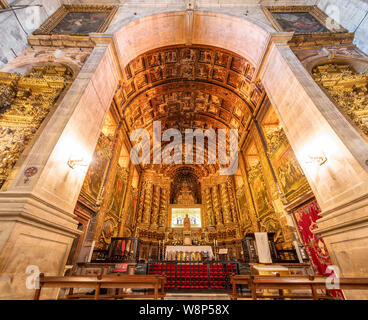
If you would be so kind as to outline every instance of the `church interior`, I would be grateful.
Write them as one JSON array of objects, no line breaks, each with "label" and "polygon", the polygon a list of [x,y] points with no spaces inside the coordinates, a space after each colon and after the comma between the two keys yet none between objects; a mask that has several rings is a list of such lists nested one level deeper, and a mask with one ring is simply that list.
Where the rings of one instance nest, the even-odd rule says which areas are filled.
[{"label": "church interior", "polygon": [[[223,0],[99,1],[34,1],[0,0],[0,228],[0,299],[192,299],[318,299],[341,300],[368,299],[368,40],[368,4],[364,1],[293,1]],[[187,147],[186,134],[191,131],[214,132],[215,140],[205,137],[202,145],[196,137]],[[235,171],[223,173],[228,164],[220,160],[220,149],[227,155],[236,150]],[[180,133],[180,140],[164,139],[166,131]],[[134,161],[132,151],[140,144],[140,161]],[[132,136],[141,130],[149,139],[133,140]],[[230,130],[237,133],[236,145],[229,135]],[[173,160],[165,163],[163,148]],[[228,132],[220,142],[220,132]]]}]

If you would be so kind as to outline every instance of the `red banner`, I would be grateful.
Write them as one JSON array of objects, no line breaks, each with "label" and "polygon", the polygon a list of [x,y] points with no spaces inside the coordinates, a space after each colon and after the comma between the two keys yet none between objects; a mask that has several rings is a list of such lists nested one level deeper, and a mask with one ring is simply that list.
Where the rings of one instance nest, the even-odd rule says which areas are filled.
[{"label": "red banner", "polygon": [[[316,201],[315,200],[300,208],[293,213],[304,245],[315,273],[322,275],[331,275],[331,270],[330,272],[326,270],[328,266],[332,265],[327,248],[320,234],[312,232],[317,229],[316,221],[321,217],[317,215],[321,211]],[[341,290],[330,290],[330,293],[337,299],[345,299]]]}]

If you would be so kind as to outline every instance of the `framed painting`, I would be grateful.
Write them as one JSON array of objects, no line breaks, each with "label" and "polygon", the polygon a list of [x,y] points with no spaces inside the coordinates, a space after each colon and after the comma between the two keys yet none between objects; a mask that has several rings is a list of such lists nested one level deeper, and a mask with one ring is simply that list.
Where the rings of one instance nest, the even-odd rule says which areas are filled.
[{"label": "framed painting", "polygon": [[264,12],[273,25],[276,30],[280,32],[295,32],[295,34],[309,34],[318,33],[341,32],[345,32],[347,31],[330,18],[316,6],[275,6],[273,7],[263,7]]},{"label": "framed painting", "polygon": [[125,192],[127,185],[127,172],[119,166],[118,167],[117,173],[115,178],[114,187],[111,199],[110,207],[110,211],[116,215],[117,216],[119,216],[123,202]]},{"label": "framed painting", "polygon": [[260,164],[256,165],[258,166],[252,168],[248,173],[249,180],[252,192],[255,205],[257,211],[259,216],[263,215],[270,211],[271,206],[269,200],[265,183],[264,182],[262,171]]},{"label": "framed painting", "polygon": [[86,36],[90,33],[103,33],[107,28],[117,10],[116,6],[100,5],[101,6],[93,5],[62,5],[44,24],[32,34],[37,35],[77,35]]},{"label": "framed painting", "polygon": [[305,184],[306,180],[304,175],[298,163],[293,151],[291,149],[290,145],[283,144],[276,152],[274,156],[271,161],[278,179],[280,185],[284,194],[286,195],[298,189],[301,185]]},{"label": "framed painting", "polygon": [[101,133],[93,156],[93,159],[88,169],[85,179],[83,183],[81,195],[92,203],[96,203],[99,198],[103,184],[104,178],[106,174],[107,168],[111,158],[111,140],[107,137]]}]

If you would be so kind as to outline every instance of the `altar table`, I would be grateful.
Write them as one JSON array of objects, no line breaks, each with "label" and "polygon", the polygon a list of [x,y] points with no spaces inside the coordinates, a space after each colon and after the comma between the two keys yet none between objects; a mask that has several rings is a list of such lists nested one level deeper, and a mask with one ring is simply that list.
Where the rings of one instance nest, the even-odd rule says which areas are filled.
[{"label": "altar table", "polygon": [[165,259],[166,260],[171,260],[170,257],[179,252],[203,252],[207,253],[209,261],[214,259],[213,251],[211,246],[166,246]]}]

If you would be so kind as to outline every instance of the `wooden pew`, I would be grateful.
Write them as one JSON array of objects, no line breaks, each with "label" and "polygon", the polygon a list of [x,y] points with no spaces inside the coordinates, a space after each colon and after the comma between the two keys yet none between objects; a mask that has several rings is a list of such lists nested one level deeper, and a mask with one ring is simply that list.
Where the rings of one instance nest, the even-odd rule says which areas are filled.
[{"label": "wooden pew", "polygon": [[252,290],[252,285],[253,285],[251,277],[251,275],[232,275],[230,279],[230,281],[232,285],[232,293],[229,294],[230,298],[230,299],[235,300],[238,298],[249,298],[253,296],[250,294],[245,294],[239,293],[237,289],[237,285],[244,285],[248,287],[248,289]]},{"label": "wooden pew", "polygon": [[[257,298],[286,299],[284,298],[299,299],[311,299],[315,300],[320,299],[331,299],[332,297],[325,294],[318,294],[318,289],[326,289],[326,277],[321,276],[311,277],[301,275],[287,276],[276,276],[256,275],[252,280],[252,299],[257,300]],[[300,295],[289,293],[285,294],[283,290],[303,290],[310,291],[310,294],[304,294]],[[277,289],[279,293],[275,294],[262,294],[256,293],[258,289],[268,290]]]},{"label": "wooden pew", "polygon": [[35,290],[34,300],[39,300],[40,295],[42,288],[48,287],[49,288],[69,288],[69,294],[65,297],[68,299],[79,299],[83,298],[91,300],[92,296],[87,294],[73,294],[73,288],[93,288],[95,292],[93,297],[96,301],[100,298],[100,288],[113,288],[117,289],[122,288],[134,288],[153,289],[154,291],[153,295],[145,294],[146,295],[128,294],[112,295],[110,296],[106,295],[101,297],[114,299],[126,297],[136,297],[153,298],[157,300],[159,297],[163,299],[165,295],[164,289],[166,281],[166,276],[160,275],[123,275],[119,274],[99,276],[47,276],[46,278],[42,272],[39,276],[39,289]]},{"label": "wooden pew", "polygon": [[[104,275],[102,278],[103,282],[101,284],[100,288],[112,288],[119,289],[123,288],[148,289],[154,289],[154,296],[147,294],[141,297],[153,297],[156,301],[159,297],[163,300],[165,296],[165,291],[164,291],[166,280],[166,276],[162,275],[131,275],[118,274],[114,275]],[[129,298],[140,297],[140,295],[134,294],[122,293],[124,294],[116,294],[111,298]]]},{"label": "wooden pew", "polygon": [[[327,277],[323,276],[318,276],[310,277],[293,275],[295,276],[255,276],[252,280],[252,297],[255,301],[258,298],[264,298],[283,299],[287,298],[296,299],[311,299],[315,300],[322,299],[334,299],[330,294],[329,296],[326,286]],[[345,290],[368,290],[368,278],[340,278],[340,289]],[[257,294],[257,289],[278,289],[278,294],[274,295]],[[284,294],[283,290],[310,290],[311,294],[298,295],[290,293]],[[317,290],[324,290],[326,293],[319,294]]]}]

